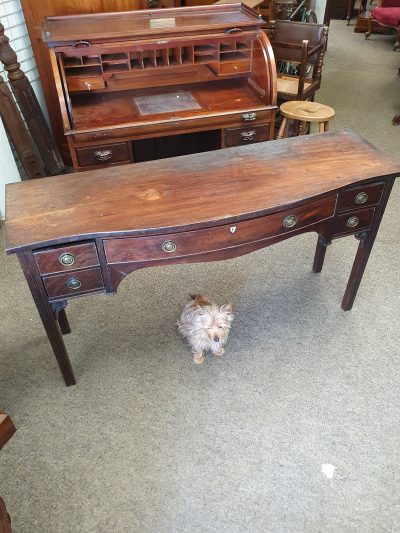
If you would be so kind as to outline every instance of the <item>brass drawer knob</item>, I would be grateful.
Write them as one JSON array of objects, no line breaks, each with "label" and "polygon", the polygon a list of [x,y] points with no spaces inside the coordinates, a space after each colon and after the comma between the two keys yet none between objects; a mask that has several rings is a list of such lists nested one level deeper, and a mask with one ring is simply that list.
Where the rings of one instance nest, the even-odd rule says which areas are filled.
[{"label": "brass drawer knob", "polygon": [[256,135],[256,131],[254,130],[250,130],[248,131],[244,131],[240,133],[240,136],[243,141],[250,141],[254,139]]},{"label": "brass drawer knob", "polygon": [[84,85],[87,89],[88,90],[90,91],[92,86],[89,82],[85,81],[84,84]]},{"label": "brass drawer knob", "polygon": [[103,162],[108,160],[112,158],[112,150],[98,150],[100,151],[95,151],[94,154],[97,161]]},{"label": "brass drawer knob", "polygon": [[286,228],[290,228],[294,227],[297,223],[297,219],[295,215],[288,215],[283,221],[283,226]]},{"label": "brass drawer knob", "polygon": [[80,280],[77,278],[70,278],[67,283],[67,284],[70,289],[76,290],[80,288],[82,284]]},{"label": "brass drawer knob", "polygon": [[368,194],[365,192],[362,192],[358,193],[355,199],[355,203],[358,205],[361,205],[367,202],[368,198]]},{"label": "brass drawer knob", "polygon": [[175,251],[177,246],[176,247],[176,243],[173,241],[167,241],[163,243],[162,247],[163,251],[170,253]]},{"label": "brass drawer knob", "polygon": [[70,253],[64,253],[59,257],[59,261],[62,265],[67,266],[72,266],[75,262],[76,260],[74,255]]},{"label": "brass drawer knob", "polygon": [[346,227],[352,228],[356,227],[359,223],[359,218],[356,216],[351,216],[347,221],[346,225],[348,226]]},{"label": "brass drawer knob", "polygon": [[243,113],[242,116],[242,120],[245,122],[253,121],[257,119],[257,115],[256,112],[249,112],[247,113]]}]

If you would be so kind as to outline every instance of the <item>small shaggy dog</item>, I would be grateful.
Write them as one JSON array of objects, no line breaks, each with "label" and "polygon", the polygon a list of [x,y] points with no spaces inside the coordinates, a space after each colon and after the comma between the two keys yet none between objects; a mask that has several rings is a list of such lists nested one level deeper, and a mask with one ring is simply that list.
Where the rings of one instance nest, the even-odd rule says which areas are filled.
[{"label": "small shaggy dog", "polygon": [[195,364],[201,364],[204,360],[204,351],[209,350],[214,354],[221,357],[225,351],[223,347],[227,341],[228,336],[234,316],[232,313],[232,304],[228,303],[220,307],[213,303],[208,302],[204,296],[198,294],[190,297],[194,300],[187,304],[184,309],[180,318],[177,322],[179,332],[188,342],[191,346]]}]

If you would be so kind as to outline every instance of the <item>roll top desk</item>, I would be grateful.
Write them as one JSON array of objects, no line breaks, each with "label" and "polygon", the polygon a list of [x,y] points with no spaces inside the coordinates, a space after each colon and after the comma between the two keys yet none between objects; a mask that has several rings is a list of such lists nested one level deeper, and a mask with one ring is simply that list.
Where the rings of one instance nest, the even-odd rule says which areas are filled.
[{"label": "roll top desk", "polygon": [[256,12],[242,4],[209,6],[57,17],[50,17],[45,20],[42,37],[49,47],[64,126],[74,167],[80,171],[107,166],[258,142],[272,139],[276,106],[276,70],[272,51],[267,37],[261,30],[263,21]]}]

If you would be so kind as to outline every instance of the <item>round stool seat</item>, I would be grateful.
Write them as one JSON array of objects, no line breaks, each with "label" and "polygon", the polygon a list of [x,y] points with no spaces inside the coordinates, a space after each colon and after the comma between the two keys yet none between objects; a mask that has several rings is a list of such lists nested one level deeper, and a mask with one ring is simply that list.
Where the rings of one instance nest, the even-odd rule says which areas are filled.
[{"label": "round stool seat", "polygon": [[284,117],[305,122],[324,122],[328,121],[334,117],[335,113],[334,109],[326,105],[309,101],[290,101],[283,103],[280,107],[280,112]]},{"label": "round stool seat", "polygon": [[322,133],[328,131],[330,119],[334,118],[335,113],[334,109],[328,106],[318,103],[310,101],[287,101],[280,105],[280,113],[283,118],[276,138],[281,139],[284,137],[285,131],[289,119],[295,120],[299,122],[299,126],[297,131],[299,136],[305,132],[305,123],[319,123],[319,132]]}]

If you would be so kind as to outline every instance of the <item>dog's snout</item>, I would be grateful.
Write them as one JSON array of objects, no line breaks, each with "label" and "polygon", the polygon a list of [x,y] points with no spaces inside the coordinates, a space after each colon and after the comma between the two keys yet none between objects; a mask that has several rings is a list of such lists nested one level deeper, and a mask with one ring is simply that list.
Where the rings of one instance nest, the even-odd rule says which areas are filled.
[{"label": "dog's snout", "polygon": [[218,336],[214,336],[214,341],[217,342],[219,341],[219,337]]}]

